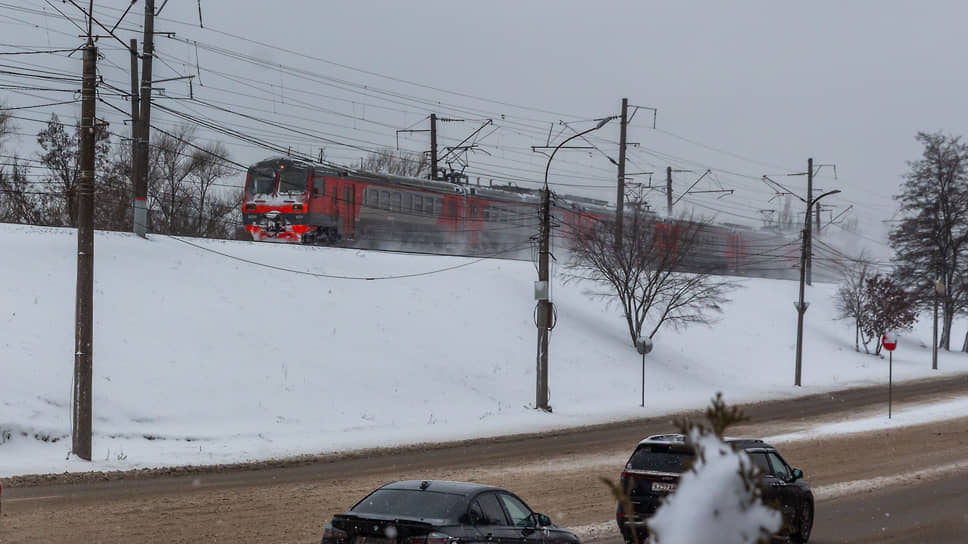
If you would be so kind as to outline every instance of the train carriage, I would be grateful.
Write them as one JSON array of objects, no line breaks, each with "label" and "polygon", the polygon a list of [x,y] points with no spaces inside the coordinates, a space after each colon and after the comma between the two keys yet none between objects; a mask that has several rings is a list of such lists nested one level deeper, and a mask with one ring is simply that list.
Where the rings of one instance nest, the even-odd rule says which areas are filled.
[{"label": "train carriage", "polygon": [[[286,158],[274,158],[256,163],[247,172],[242,209],[243,224],[254,240],[317,244],[336,244],[367,248],[408,249],[442,253],[527,257],[530,253],[529,241],[539,230],[542,191],[506,186],[483,186],[345,170]],[[783,244],[782,237],[732,225],[704,225],[697,233],[701,250],[681,262],[681,269],[745,275],[753,254],[772,243]],[[593,229],[603,221],[614,221],[614,210],[604,201],[574,196],[560,196],[552,202],[553,235],[562,246],[579,231]],[[660,218],[650,211],[644,216],[654,230],[654,242],[664,251],[678,252],[679,237],[690,222]]]}]

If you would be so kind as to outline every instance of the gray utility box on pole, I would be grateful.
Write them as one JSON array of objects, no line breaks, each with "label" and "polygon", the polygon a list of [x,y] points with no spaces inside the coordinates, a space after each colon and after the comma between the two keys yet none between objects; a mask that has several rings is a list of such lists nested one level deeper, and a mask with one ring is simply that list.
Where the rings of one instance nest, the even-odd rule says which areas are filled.
[{"label": "gray utility box on pole", "polygon": [[640,337],[635,344],[637,350],[642,356],[642,388],[641,407],[644,407],[645,391],[645,355],[651,352],[653,347],[653,343],[651,339],[647,337]]}]

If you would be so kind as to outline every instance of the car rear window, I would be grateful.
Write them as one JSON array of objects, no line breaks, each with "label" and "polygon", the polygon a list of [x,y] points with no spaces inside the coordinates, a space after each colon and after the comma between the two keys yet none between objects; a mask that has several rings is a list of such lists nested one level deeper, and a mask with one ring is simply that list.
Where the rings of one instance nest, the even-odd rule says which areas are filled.
[{"label": "car rear window", "polygon": [[685,471],[691,466],[694,456],[691,452],[678,449],[673,449],[666,446],[642,446],[633,454],[628,463],[627,468],[634,470],[644,470],[675,473],[681,473]]},{"label": "car rear window", "polygon": [[423,519],[446,520],[454,521],[461,515],[464,496],[453,494],[422,490],[390,489],[378,489],[365,498],[352,508],[351,512],[358,514],[369,514],[390,515],[419,520]]}]

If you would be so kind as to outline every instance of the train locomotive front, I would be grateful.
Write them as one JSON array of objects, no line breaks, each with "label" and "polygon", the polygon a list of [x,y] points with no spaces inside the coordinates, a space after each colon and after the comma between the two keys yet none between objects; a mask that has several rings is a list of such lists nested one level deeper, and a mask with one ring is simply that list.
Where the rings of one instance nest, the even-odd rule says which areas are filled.
[{"label": "train locomotive front", "polygon": [[249,168],[245,185],[242,216],[245,229],[258,241],[302,242],[305,238],[315,236],[316,227],[309,226],[313,222],[309,216],[308,203],[312,182],[313,168],[303,162],[286,159],[270,159],[256,164]]}]

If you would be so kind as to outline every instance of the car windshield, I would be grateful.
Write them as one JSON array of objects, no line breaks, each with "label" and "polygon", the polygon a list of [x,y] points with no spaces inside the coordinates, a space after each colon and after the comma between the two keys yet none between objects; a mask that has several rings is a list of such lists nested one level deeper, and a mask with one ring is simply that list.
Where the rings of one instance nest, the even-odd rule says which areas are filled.
[{"label": "car windshield", "polygon": [[628,468],[635,470],[644,470],[675,473],[682,473],[691,466],[694,456],[691,452],[674,449],[664,446],[642,446],[634,453],[629,461]]},{"label": "car windshield", "polygon": [[422,490],[390,489],[379,489],[372,493],[351,509],[353,514],[370,514],[389,515],[421,520],[428,519],[456,521],[463,512],[464,497],[460,495]]}]

